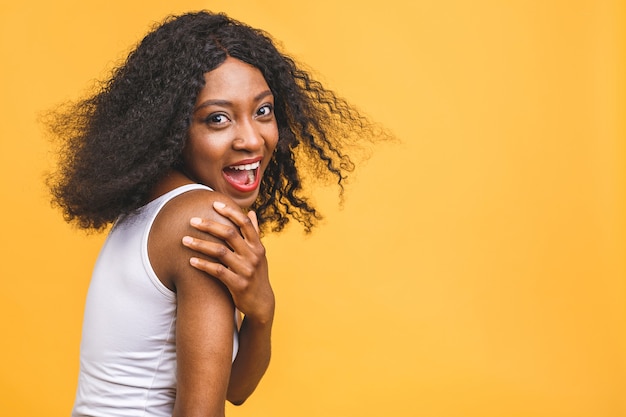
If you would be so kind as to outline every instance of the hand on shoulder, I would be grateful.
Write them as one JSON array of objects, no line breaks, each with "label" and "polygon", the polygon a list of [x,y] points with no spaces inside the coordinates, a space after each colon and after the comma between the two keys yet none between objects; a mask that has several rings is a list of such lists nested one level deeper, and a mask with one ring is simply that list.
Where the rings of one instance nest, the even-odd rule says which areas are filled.
[{"label": "hand on shoulder", "polygon": [[271,324],[273,319],[275,304],[274,294],[269,280],[268,265],[265,248],[260,239],[256,214],[252,211],[245,214],[233,203],[220,198],[213,203],[213,208],[229,222],[229,225],[211,218],[192,217],[189,224],[198,230],[206,233],[213,238],[217,238],[227,246],[220,245],[210,240],[189,236],[183,238],[182,244],[210,258],[194,256],[189,262],[196,268],[220,280],[229,290],[237,307],[249,319],[265,325]]}]

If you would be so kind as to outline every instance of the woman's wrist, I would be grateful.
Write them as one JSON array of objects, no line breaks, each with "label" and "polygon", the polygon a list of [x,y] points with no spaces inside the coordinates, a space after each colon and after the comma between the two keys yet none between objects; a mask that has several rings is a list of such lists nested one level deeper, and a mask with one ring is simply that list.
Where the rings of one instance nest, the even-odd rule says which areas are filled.
[{"label": "woman's wrist", "polygon": [[273,322],[275,309],[274,303],[273,303],[264,310],[264,311],[253,314],[254,313],[246,314],[243,319],[255,327],[264,327],[268,326],[271,327]]}]

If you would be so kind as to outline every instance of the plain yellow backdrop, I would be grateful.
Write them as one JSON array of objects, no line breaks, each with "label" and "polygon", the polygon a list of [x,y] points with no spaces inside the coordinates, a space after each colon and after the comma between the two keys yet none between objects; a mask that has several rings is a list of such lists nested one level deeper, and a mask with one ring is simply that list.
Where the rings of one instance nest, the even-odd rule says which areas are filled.
[{"label": "plain yellow backdrop", "polygon": [[224,12],[273,34],[289,52],[315,70],[320,79],[393,131],[403,143],[379,147],[353,179],[341,210],[331,189],[319,189],[315,198],[326,217],[323,226],[307,238],[297,226],[266,240],[278,302],[272,366],[254,396],[242,408],[228,407],[228,415],[264,417],[459,416],[626,417],[626,128],[625,3],[607,0],[527,1],[464,0],[314,1],[84,1],[24,2],[1,0],[0,131],[1,138],[0,297],[0,414],[8,416],[69,416],[76,382],[82,309],[90,272],[103,236],[88,236],[67,226],[49,204],[42,178],[52,163],[50,147],[36,121],[42,112],[79,95],[114,66],[154,23],[171,13],[206,8]]}]

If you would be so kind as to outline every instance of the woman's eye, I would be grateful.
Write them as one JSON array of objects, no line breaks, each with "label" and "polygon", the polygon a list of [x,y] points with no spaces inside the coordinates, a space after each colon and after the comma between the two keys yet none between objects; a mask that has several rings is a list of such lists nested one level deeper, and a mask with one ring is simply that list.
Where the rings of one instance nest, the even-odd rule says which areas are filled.
[{"label": "woman's eye", "polygon": [[265,116],[271,114],[273,110],[273,107],[269,104],[263,106],[257,111],[257,115],[260,116]]},{"label": "woman's eye", "polygon": [[223,114],[212,114],[207,117],[206,122],[212,124],[222,124],[227,122],[228,118]]}]

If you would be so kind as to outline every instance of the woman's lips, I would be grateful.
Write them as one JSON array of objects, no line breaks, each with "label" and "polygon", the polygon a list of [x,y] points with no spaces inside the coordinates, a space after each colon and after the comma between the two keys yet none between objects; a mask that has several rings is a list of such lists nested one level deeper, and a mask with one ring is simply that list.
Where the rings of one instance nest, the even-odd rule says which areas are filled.
[{"label": "woman's lips", "polygon": [[259,169],[260,165],[260,161],[258,160],[254,162],[230,166],[223,169],[223,174],[226,181],[235,189],[241,192],[249,192],[254,190],[257,188],[260,181]]}]

